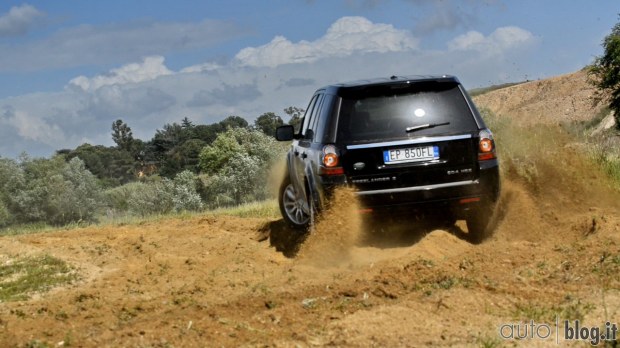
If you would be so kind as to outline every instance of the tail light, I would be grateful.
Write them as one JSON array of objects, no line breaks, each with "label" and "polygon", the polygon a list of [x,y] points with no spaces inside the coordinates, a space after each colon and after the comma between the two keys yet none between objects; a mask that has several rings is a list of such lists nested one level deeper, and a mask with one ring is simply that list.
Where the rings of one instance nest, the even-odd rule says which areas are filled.
[{"label": "tail light", "polygon": [[336,167],[339,163],[339,158],[336,150],[337,150],[335,146],[333,145],[327,145],[323,147],[322,154],[322,162],[325,167],[331,168]]},{"label": "tail light", "polygon": [[497,158],[496,153],[495,145],[492,133],[489,129],[485,129],[480,131],[479,135],[480,139],[479,141],[478,156],[478,160],[489,160]]},{"label": "tail light", "polygon": [[322,150],[321,160],[322,164],[319,170],[319,175],[340,175],[344,174],[344,170],[340,165],[339,167],[340,162],[337,149],[334,145],[325,145]]}]

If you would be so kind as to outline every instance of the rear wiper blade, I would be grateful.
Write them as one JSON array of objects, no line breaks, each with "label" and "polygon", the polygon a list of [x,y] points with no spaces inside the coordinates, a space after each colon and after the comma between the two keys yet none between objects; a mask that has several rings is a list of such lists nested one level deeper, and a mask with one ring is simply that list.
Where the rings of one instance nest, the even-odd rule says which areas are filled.
[{"label": "rear wiper blade", "polygon": [[411,132],[424,129],[433,128],[439,126],[448,125],[451,123],[449,122],[445,122],[441,123],[433,123],[418,125],[419,126],[408,127],[406,128],[406,132]]}]

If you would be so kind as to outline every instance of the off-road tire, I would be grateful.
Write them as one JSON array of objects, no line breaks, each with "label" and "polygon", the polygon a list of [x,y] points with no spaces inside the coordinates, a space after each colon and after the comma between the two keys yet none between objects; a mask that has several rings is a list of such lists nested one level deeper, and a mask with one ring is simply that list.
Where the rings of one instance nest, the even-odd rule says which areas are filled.
[{"label": "off-road tire", "polygon": [[278,198],[279,206],[281,214],[285,222],[296,231],[303,232],[307,231],[311,223],[313,217],[310,215],[305,213],[301,207],[301,203],[305,201],[308,205],[308,199],[302,194],[305,197],[300,197],[298,192],[297,192],[292,184],[288,175],[286,175],[280,186]]}]

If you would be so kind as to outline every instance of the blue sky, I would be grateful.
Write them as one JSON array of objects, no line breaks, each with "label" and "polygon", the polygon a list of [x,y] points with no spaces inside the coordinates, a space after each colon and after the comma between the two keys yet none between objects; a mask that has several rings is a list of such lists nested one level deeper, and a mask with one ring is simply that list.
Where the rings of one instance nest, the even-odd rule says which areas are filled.
[{"label": "blue sky", "polygon": [[14,157],[24,151],[36,156],[48,156],[58,149],[75,147],[83,143],[111,145],[110,126],[119,117],[131,125],[135,136],[148,140],[164,123],[177,122],[186,116],[196,123],[212,123],[231,115],[239,115],[251,122],[262,113],[272,111],[282,115],[286,106],[305,107],[311,92],[325,84],[368,77],[417,74],[455,74],[469,88],[528,79],[539,79],[580,70],[602,52],[601,41],[618,19],[620,5],[617,1],[501,0],[384,0],[194,1],[185,0],[167,1],[2,1],[0,8],[0,157]]}]

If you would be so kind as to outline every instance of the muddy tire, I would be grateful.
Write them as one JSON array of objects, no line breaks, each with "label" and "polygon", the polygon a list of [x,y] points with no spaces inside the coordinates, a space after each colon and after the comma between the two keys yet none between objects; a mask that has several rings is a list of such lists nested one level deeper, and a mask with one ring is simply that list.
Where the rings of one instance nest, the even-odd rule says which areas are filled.
[{"label": "muddy tire", "polygon": [[287,174],[280,187],[278,200],[281,213],[285,222],[295,230],[301,232],[307,231],[313,217],[308,208],[309,207],[308,200],[303,192],[297,192],[288,175]]},{"label": "muddy tire", "polygon": [[491,223],[492,213],[490,210],[481,208],[473,211],[470,214],[466,219],[466,223],[468,231],[468,238],[471,243],[476,244],[480,244],[489,237],[492,231]]}]

